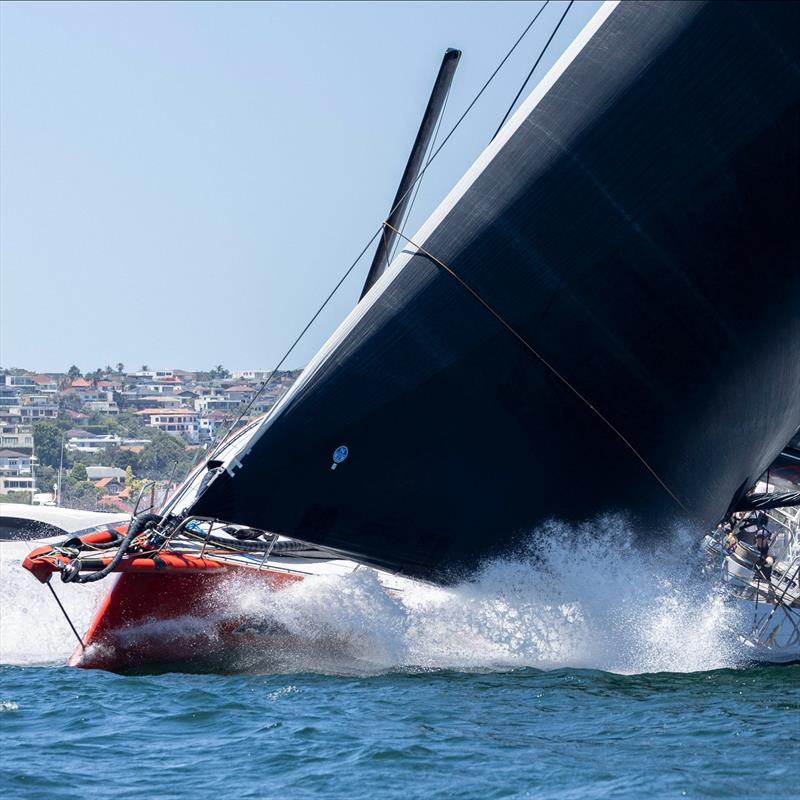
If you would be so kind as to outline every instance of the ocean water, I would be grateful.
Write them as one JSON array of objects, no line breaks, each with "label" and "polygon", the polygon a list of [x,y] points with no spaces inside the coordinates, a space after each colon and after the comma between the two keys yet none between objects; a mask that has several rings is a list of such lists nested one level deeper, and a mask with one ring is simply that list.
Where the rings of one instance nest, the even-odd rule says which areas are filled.
[{"label": "ocean water", "polygon": [[[678,534],[644,553],[631,546],[622,520],[608,520],[577,532],[555,525],[545,532],[548,548],[487,563],[475,578],[447,588],[414,585],[388,595],[369,570],[343,577],[307,580],[275,595],[230,585],[218,602],[276,620],[293,635],[293,646],[276,659],[256,658],[249,673],[233,675],[162,674],[123,676],[61,667],[72,648],[72,636],[45,589],[20,570],[15,555],[4,549],[0,563],[0,793],[10,798],[442,797],[487,798],[796,797],[800,783],[800,665],[753,666],[732,630],[741,621],[712,579],[697,570],[696,534]],[[85,625],[104,588],[57,587],[79,626]]]}]

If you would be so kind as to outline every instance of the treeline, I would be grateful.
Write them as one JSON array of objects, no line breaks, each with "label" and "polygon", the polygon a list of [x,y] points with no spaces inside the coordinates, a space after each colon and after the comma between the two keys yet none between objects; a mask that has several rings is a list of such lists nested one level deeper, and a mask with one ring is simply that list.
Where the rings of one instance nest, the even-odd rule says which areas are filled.
[{"label": "treeline", "polygon": [[142,426],[136,420],[125,426],[126,419],[104,418],[110,421],[102,426],[103,434],[110,433],[126,438],[150,439],[140,452],[135,452],[115,446],[93,453],[84,453],[66,448],[66,432],[72,428],[68,420],[38,421],[33,424],[34,446],[37,459],[37,475],[40,485],[47,485],[48,470],[57,471],[62,463],[62,442],[63,446],[63,469],[68,472],[76,464],[120,467],[125,470],[128,466],[136,477],[157,480],[183,477],[190,467],[196,450],[189,450],[181,440],[157,429]]}]

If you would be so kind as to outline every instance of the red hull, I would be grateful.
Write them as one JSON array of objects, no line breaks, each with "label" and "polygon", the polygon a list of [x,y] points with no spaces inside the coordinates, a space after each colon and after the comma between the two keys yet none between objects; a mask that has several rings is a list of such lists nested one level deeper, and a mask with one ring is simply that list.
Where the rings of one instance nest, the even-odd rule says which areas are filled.
[{"label": "red hull", "polygon": [[259,570],[243,567],[228,567],[221,569],[217,563],[216,568],[140,572],[123,571],[105,598],[83,638],[85,648],[78,648],[68,662],[71,666],[118,671],[157,668],[172,665],[188,668],[224,670],[235,669],[234,664],[253,645],[252,628],[240,613],[231,612],[225,603],[226,587],[233,581],[248,581],[275,591],[303,577],[272,570]]},{"label": "red hull", "polygon": [[75,561],[82,574],[111,569],[110,588],[79,646],[68,662],[71,666],[115,671],[174,668],[222,671],[245,669],[281,647],[286,632],[262,612],[254,620],[244,614],[237,599],[248,589],[275,591],[303,579],[301,575],[214,559],[212,553],[188,553],[167,549],[144,551],[137,549],[114,561],[113,545],[129,530],[125,526],[112,530],[96,530],[80,537],[80,542],[86,549],[78,559],[68,549],[51,545],[35,548],[22,563],[40,582],[48,583],[56,573],[62,574]]}]

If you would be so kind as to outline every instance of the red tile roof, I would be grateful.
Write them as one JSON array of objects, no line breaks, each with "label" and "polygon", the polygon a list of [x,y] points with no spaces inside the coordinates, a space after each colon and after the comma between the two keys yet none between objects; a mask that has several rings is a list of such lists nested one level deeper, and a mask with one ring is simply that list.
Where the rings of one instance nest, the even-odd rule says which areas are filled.
[{"label": "red tile roof", "polygon": [[112,506],[126,513],[132,513],[132,507],[124,502],[123,501],[120,496],[110,495],[105,495],[100,498],[99,503],[106,506]]},{"label": "red tile roof", "polygon": [[71,386],[74,388],[88,388],[92,385],[89,382],[82,378],[77,378],[71,382]]}]

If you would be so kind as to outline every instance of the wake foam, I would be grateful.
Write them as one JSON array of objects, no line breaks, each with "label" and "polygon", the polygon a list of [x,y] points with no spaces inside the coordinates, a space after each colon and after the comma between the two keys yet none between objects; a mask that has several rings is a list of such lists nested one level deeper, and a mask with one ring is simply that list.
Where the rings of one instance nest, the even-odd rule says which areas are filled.
[{"label": "wake foam", "polygon": [[[276,593],[250,581],[232,579],[214,598],[222,615],[246,618],[264,642],[243,666],[254,671],[306,671],[362,674],[398,670],[499,670],[519,668],[593,668],[622,673],[699,671],[734,666],[742,659],[741,647],[729,631],[739,626],[736,609],[699,569],[698,532],[679,531],[644,551],[632,545],[633,537],[622,518],[609,518],[578,528],[553,523],[531,536],[531,546],[509,557],[486,562],[472,579],[445,588],[391,578],[387,582],[401,591],[387,591],[376,572],[364,568],[343,576],[310,577]],[[3,545],[0,561],[0,662],[20,664],[64,662],[75,647],[75,639],[46,589],[21,568],[18,557]],[[56,589],[80,632],[84,631],[109,584],[75,586],[56,583]]]}]

